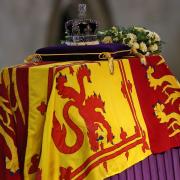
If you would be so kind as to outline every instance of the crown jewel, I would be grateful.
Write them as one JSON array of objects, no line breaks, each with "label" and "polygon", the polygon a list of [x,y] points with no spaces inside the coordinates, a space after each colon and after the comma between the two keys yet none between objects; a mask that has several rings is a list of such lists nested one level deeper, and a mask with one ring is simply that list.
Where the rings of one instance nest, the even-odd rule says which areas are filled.
[{"label": "crown jewel", "polygon": [[79,4],[78,9],[79,13],[78,15],[78,19],[70,20],[65,23],[66,35],[67,33],[66,40],[66,44],[72,45],[77,44],[77,45],[82,44],[83,46],[83,43],[86,44],[93,42],[96,44],[97,44],[97,36],[96,34],[98,25],[96,20],[86,18],[86,12],[87,8],[86,4]]}]

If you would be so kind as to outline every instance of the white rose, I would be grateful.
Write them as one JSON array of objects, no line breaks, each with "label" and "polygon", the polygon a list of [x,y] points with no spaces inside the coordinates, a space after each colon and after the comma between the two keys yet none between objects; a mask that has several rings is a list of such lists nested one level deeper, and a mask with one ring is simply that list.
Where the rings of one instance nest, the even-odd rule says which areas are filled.
[{"label": "white rose", "polygon": [[141,42],[139,46],[139,49],[143,52],[147,52],[147,47],[145,43],[143,42]]},{"label": "white rose", "polygon": [[158,50],[158,45],[156,44],[152,44],[154,45],[150,45],[148,49],[150,50],[148,51],[154,52]]},{"label": "white rose", "polygon": [[154,32],[154,37],[155,41],[160,41],[160,38],[158,34]]},{"label": "white rose", "polygon": [[150,31],[149,32],[147,36],[148,38],[153,39],[154,37],[154,33]]},{"label": "white rose", "polygon": [[131,40],[128,42],[128,46],[131,47],[132,47],[134,43],[135,42]]},{"label": "white rose", "polygon": [[156,41],[160,41],[160,38],[158,34],[154,32],[149,32],[149,34],[147,35],[150,39],[154,39]]},{"label": "white rose", "polygon": [[129,40],[135,42],[137,39],[136,35],[132,33],[128,33],[127,36],[127,38],[129,38],[132,40]]},{"label": "white rose", "polygon": [[110,36],[105,36],[102,41],[103,43],[107,44],[108,43],[112,43],[113,41],[112,42],[112,37]]},{"label": "white rose", "polygon": [[132,46],[133,48],[138,49],[139,49],[139,44],[136,42],[134,42]]}]

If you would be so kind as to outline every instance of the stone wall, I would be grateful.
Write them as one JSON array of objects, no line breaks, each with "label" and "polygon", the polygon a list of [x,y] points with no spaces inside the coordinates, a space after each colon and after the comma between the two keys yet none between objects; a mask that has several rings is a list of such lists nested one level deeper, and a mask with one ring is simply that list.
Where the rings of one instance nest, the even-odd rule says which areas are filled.
[{"label": "stone wall", "polygon": [[[9,66],[15,64],[22,63],[24,58],[28,55],[34,52],[37,48],[45,46],[47,38],[47,30],[49,30],[49,20],[53,11],[53,4],[55,0],[18,0],[14,1],[2,0],[0,2],[0,68],[5,66]],[[174,0],[170,1],[166,0],[125,0],[127,1],[119,0],[107,0],[111,13],[111,17],[116,25],[124,26],[137,25],[146,27],[151,30],[159,33],[165,43],[162,54],[163,54],[169,65],[174,74],[180,79],[179,56],[180,48],[179,44],[180,38],[180,13],[179,9],[180,5],[180,0]],[[61,0],[61,6],[63,7],[72,1],[68,0]],[[95,4],[97,0],[90,0],[95,2],[90,4]]]},{"label": "stone wall", "polygon": [[48,23],[50,11],[52,10],[51,0],[17,0],[13,1],[7,0],[1,0],[0,3],[0,67],[7,66],[15,64],[22,63],[24,58],[28,55],[32,53],[38,48],[44,46],[45,41],[46,31]]}]

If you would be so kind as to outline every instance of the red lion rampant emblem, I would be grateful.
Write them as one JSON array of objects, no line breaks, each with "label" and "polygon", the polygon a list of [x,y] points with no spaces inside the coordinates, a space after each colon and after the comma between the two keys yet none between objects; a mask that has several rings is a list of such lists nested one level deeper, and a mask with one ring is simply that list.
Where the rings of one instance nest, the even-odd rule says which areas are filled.
[{"label": "red lion rampant emblem", "polygon": [[[70,100],[64,105],[63,112],[63,116],[67,124],[74,132],[76,136],[76,141],[73,146],[68,146],[65,141],[67,132],[66,128],[64,124],[60,124],[54,112],[53,118],[53,122],[52,137],[55,144],[59,151],[66,154],[70,154],[75,152],[79,150],[82,145],[84,140],[84,136],[83,132],[73,121],[69,115],[69,111],[70,107],[74,106],[78,109],[79,113],[84,120],[87,128],[87,133],[89,141],[90,146],[93,151],[97,151],[100,147],[98,140],[99,136],[97,132],[98,128],[102,129],[102,125],[107,132],[107,141],[112,143],[113,139],[113,135],[109,124],[106,120],[103,115],[105,112],[105,102],[102,100],[100,95],[96,95],[95,93],[89,97],[86,97],[84,83],[85,77],[90,84],[92,79],[90,79],[91,73],[89,68],[85,65],[81,65],[77,72],[77,81],[80,88],[79,92],[74,89],[70,87],[65,86],[68,80],[66,76],[61,74],[57,77],[56,82],[56,88],[61,98],[67,98]],[[97,109],[102,109],[103,113],[97,111]]]}]

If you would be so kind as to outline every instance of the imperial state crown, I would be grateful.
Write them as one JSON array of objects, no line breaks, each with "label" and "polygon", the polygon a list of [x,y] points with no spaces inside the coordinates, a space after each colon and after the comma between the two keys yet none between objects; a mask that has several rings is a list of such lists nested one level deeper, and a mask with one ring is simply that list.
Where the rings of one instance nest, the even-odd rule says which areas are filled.
[{"label": "imperial state crown", "polygon": [[79,14],[77,19],[70,20],[65,23],[66,37],[66,44],[69,45],[88,45],[99,44],[96,33],[98,28],[98,24],[96,20],[86,18],[86,12],[87,8],[86,4],[79,4],[78,7]]}]

